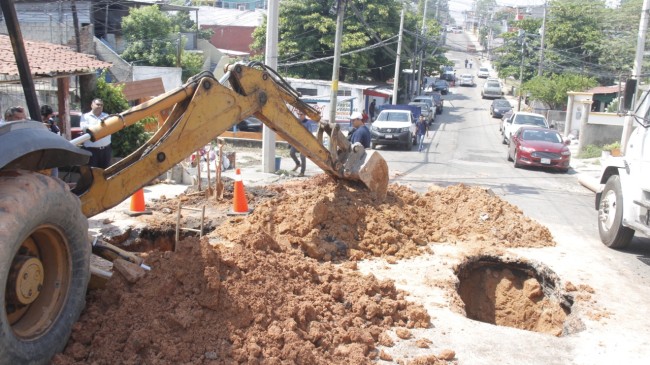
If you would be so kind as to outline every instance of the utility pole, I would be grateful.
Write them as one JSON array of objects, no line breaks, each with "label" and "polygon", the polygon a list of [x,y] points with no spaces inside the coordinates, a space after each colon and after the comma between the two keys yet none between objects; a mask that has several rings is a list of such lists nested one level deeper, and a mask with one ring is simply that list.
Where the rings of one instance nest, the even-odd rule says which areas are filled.
[{"label": "utility pole", "polygon": [[525,47],[525,40],[526,42],[525,35],[526,37],[525,32],[521,31],[520,30],[521,43],[522,47],[521,48],[521,54],[520,71],[519,80],[520,82],[518,90],[518,102],[517,111],[521,110],[522,91],[523,79],[524,55]]},{"label": "utility pole", "polygon": [[330,108],[329,123],[336,123],[336,112],[338,88],[339,74],[341,50],[342,35],[345,7],[347,0],[337,0],[337,18],[335,38],[335,43],[332,78],[330,102]]},{"label": "utility pole", "polygon": [[[646,34],[648,29],[648,14],[650,10],[650,0],[644,0],[643,3],[639,27],[637,45],[632,78],[639,80],[641,76],[643,56],[645,49]],[[626,153],[627,145],[633,126],[633,116],[628,114],[625,118],[623,128],[621,139],[621,150],[624,155]],[[634,109],[634,101],[632,104],[632,109]]]},{"label": "utility pole", "polygon": [[424,49],[427,42],[426,41],[425,33],[427,28],[426,27],[427,8],[428,0],[424,0],[423,18],[422,25],[421,33],[423,41],[422,40],[422,45],[420,48],[420,54],[418,72],[417,77],[418,77],[417,81],[417,85],[418,95],[421,89],[422,75],[423,59],[425,54]]},{"label": "utility pole", "polygon": [[544,53],[545,35],[546,20],[547,12],[547,1],[545,1],[544,6],[543,20],[542,25],[540,53],[540,58],[538,72],[538,76],[542,76],[543,70]]},{"label": "utility pole", "polygon": [[[268,0],[267,25],[267,32],[265,52],[265,64],[273,69],[277,69],[278,52],[277,48],[278,38],[279,1],[279,0]],[[275,172],[275,149],[276,139],[274,131],[264,124],[262,135],[262,158],[263,170],[266,174]]]},{"label": "utility pole", "polygon": [[403,5],[401,12],[400,21],[400,29],[398,39],[396,62],[394,76],[393,97],[392,102],[393,106],[397,104],[398,94],[398,88],[400,69],[400,63],[402,43],[405,9],[405,4],[401,4]]}]

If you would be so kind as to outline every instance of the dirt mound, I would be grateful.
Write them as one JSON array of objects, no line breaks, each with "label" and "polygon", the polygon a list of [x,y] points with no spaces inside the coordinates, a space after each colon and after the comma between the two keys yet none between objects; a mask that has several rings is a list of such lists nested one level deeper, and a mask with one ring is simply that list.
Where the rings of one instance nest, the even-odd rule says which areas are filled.
[{"label": "dirt mound", "polygon": [[248,237],[257,250],[237,246],[229,248],[189,239],[181,243],[175,252],[152,252],[146,261],[155,268],[136,284],[129,284],[116,273],[106,288],[89,294],[87,307],[76,325],[65,351],[54,359],[53,364],[141,364],[202,363],[209,364],[256,363],[263,359],[266,364],[292,363],[299,364],[368,364],[379,355],[375,347],[387,328],[395,326],[409,328],[430,326],[430,317],[422,307],[406,301],[390,281],[380,282],[373,277],[363,276],[356,272],[354,263],[339,265],[319,263],[300,254],[279,251],[276,243],[261,231]]},{"label": "dirt mound", "polygon": [[[418,255],[431,241],[465,245],[467,240],[498,247],[539,247],[555,244],[548,230],[523,216],[520,210],[483,189],[459,185],[443,189],[434,188],[422,195],[403,186],[391,185],[386,200],[379,202],[368,192],[353,184],[336,183],[324,174],[313,178],[256,189],[247,189],[248,203],[256,209],[250,216],[223,220],[230,205],[227,200],[218,202],[201,194],[187,194],[176,199],[163,199],[152,205],[152,209],[174,211],[180,199],[184,206],[207,204],[207,218],[222,225],[201,241],[193,237],[180,242],[175,252],[148,252],[146,262],[154,269],[133,285],[116,273],[104,289],[89,292],[85,309],[64,352],[55,357],[53,364],[159,364],[182,363],[220,364],[240,363],[367,364],[382,357],[377,345],[391,346],[393,342],[385,330],[391,328],[398,334],[409,328],[430,326],[430,318],[422,306],[408,302],[392,283],[358,274],[354,260],[336,264],[329,260],[375,256],[398,258]],[[160,228],[175,224],[174,213],[140,218]],[[432,358],[421,361],[437,364]],[[226,199],[231,190],[227,184]]]},{"label": "dirt mound", "polygon": [[343,258],[361,259],[367,256],[393,256],[400,258],[414,256],[425,250],[428,243],[447,243],[480,242],[482,246],[513,247],[540,247],[556,245],[548,229],[525,217],[519,209],[495,196],[485,189],[460,185],[443,188],[432,187],[424,196],[406,187],[393,184],[389,186],[387,197],[383,202],[376,201],[369,192],[353,184],[336,183],[323,174],[306,182],[275,186],[278,196],[262,202],[248,218],[235,220],[220,227],[215,234],[245,245],[249,235],[262,231],[270,235],[284,247],[300,248],[310,257],[326,261]]}]

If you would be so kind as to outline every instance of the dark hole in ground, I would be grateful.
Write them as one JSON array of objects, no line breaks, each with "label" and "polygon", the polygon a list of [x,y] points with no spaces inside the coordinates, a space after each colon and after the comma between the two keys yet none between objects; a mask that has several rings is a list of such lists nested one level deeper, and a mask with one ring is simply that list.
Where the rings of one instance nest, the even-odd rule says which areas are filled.
[{"label": "dark hole in ground", "polygon": [[559,289],[559,279],[551,270],[539,264],[534,264],[521,260],[512,260],[504,261],[499,257],[481,256],[468,259],[457,268],[456,273],[459,279],[458,292],[465,305],[466,314],[468,318],[482,322],[560,336],[567,334],[565,323],[571,312],[572,298],[561,293]]},{"label": "dark hole in ground", "polygon": [[[130,239],[122,243],[116,245],[119,247],[131,252],[168,251],[174,251],[175,247],[175,227],[173,228],[158,228],[154,229],[146,228],[139,230],[135,239]],[[179,241],[189,237],[199,237],[199,232],[183,231],[179,231]],[[215,229],[212,225],[205,225],[203,231],[203,236]]]}]

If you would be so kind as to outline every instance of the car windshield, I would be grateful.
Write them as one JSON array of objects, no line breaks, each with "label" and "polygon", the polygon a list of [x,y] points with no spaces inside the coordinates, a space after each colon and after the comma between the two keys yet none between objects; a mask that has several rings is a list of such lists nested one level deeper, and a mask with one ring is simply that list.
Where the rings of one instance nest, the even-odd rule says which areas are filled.
[{"label": "car windshield", "polygon": [[522,133],[522,139],[528,141],[543,141],[555,143],[562,143],[562,139],[560,135],[556,131],[532,130],[524,130]]},{"label": "car windshield", "polygon": [[497,100],[493,103],[495,107],[504,108],[512,107],[508,101],[504,100]]},{"label": "car windshield", "polygon": [[390,121],[407,122],[409,121],[409,117],[407,113],[401,112],[381,112],[376,120],[377,121]]},{"label": "car windshield", "polygon": [[446,86],[447,84],[448,83],[444,80],[437,80],[436,82],[435,80],[435,85],[440,86]]},{"label": "car windshield", "polygon": [[417,98],[413,100],[413,102],[422,103],[427,104],[425,105],[431,106],[432,104],[432,103],[431,99],[427,98]]},{"label": "car windshield", "polygon": [[488,69],[486,68],[480,68],[479,71],[482,72],[488,72]]},{"label": "car windshield", "polygon": [[525,125],[533,125],[542,127],[546,127],[546,123],[544,117],[540,116],[524,115],[517,115],[513,122],[513,124]]}]

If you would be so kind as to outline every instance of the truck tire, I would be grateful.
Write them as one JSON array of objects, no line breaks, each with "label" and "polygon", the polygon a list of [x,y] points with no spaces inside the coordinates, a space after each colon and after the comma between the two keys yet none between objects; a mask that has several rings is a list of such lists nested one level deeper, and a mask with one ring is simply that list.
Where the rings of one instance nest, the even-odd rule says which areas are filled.
[{"label": "truck tire", "polygon": [[73,325],[78,318],[85,304],[85,295],[90,273],[89,269],[91,248],[88,239],[88,221],[82,213],[80,202],[63,181],[33,172],[19,170],[0,173],[0,282],[2,286],[0,293],[0,364],[44,364],[65,347]]},{"label": "truck tire", "polygon": [[607,246],[614,249],[623,248],[629,244],[634,234],[634,230],[628,227],[622,226],[623,212],[623,199],[620,178],[618,175],[611,175],[606,183],[601,198],[598,211],[598,222],[599,234],[602,242]]}]

